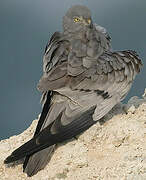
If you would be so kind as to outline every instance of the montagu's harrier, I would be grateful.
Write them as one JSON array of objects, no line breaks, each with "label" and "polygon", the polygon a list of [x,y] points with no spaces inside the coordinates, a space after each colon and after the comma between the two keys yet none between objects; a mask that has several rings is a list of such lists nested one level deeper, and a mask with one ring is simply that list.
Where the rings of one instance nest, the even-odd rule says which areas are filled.
[{"label": "montagu's harrier", "polygon": [[90,11],[87,7],[79,5],[71,7],[63,18],[63,33],[55,32],[46,47],[43,60],[43,75],[38,84],[38,88],[42,93],[42,97],[43,109],[33,138],[14,151],[10,156],[6,158],[5,163],[7,164],[25,157],[23,168],[28,176],[32,176],[45,167],[49,160],[56,144],[73,137],[86,130],[104,116],[119,102],[124,99],[131,87],[133,81],[137,73],[139,73],[142,63],[135,51],[128,50],[124,51],[112,51],[110,38],[105,29],[93,23]]}]

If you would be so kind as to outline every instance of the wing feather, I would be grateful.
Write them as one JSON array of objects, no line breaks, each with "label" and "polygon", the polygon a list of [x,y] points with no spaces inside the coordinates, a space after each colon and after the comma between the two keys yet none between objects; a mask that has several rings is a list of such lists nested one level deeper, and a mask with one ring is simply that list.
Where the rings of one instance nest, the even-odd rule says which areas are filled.
[{"label": "wing feather", "polygon": [[67,41],[62,39],[62,37],[61,33],[57,32],[52,36],[52,37],[46,48],[45,53],[43,59],[43,71],[44,73],[40,80],[38,84],[38,90],[44,92],[50,90],[51,90],[65,86],[67,71],[67,64],[66,62],[68,58],[68,43]]}]

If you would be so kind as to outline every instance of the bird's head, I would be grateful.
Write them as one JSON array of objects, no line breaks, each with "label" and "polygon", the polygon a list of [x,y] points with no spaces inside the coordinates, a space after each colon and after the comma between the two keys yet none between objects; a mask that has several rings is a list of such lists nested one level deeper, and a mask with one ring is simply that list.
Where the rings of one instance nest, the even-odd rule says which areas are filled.
[{"label": "bird's head", "polygon": [[63,18],[63,25],[64,31],[71,32],[73,33],[85,31],[90,28],[92,28],[92,24],[91,13],[89,9],[85,6],[79,5],[74,5],[76,6],[72,6],[67,12]]}]

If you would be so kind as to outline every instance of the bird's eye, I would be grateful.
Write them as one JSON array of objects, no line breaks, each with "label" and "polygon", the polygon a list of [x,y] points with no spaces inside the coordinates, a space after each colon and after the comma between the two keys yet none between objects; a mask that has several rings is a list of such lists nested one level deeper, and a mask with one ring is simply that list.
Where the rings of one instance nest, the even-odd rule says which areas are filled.
[{"label": "bird's eye", "polygon": [[74,22],[79,22],[80,20],[80,19],[76,17],[75,19],[74,17]]}]

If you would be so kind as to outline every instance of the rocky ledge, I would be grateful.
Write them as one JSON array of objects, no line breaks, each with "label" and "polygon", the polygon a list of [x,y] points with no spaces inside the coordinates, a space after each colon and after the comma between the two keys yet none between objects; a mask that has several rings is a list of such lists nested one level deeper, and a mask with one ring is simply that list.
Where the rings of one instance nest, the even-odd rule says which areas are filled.
[{"label": "rocky ledge", "polygon": [[58,145],[56,150],[46,168],[33,177],[29,178],[23,173],[22,168],[22,161],[17,162],[12,165],[7,165],[7,166],[3,164],[4,159],[15,149],[31,138],[37,123],[37,120],[34,120],[29,128],[19,135],[13,136],[8,139],[0,141],[0,179],[3,180],[58,180],[66,179],[67,180],[146,180],[146,89],[143,98],[133,97],[129,100],[127,104],[119,104],[115,107],[99,122],[93,126],[88,130],[76,138]]}]

